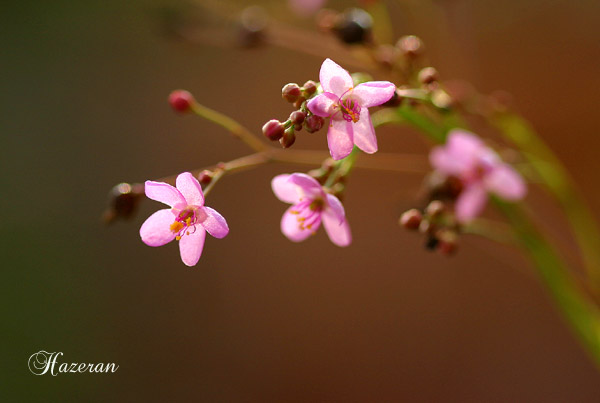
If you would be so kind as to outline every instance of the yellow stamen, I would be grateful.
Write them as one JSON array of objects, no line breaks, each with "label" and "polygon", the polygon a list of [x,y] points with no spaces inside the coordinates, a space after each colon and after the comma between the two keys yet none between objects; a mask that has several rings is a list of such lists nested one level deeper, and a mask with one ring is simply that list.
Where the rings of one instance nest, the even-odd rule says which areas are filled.
[{"label": "yellow stamen", "polygon": [[175,233],[177,233],[182,230],[184,226],[183,223],[182,223],[178,221],[174,221],[170,226],[170,230]]}]

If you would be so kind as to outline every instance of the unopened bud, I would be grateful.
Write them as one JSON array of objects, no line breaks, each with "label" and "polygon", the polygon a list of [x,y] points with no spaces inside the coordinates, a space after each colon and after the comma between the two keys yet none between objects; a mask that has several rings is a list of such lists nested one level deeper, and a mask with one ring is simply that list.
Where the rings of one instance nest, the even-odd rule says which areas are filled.
[{"label": "unopened bud", "polygon": [[290,83],[285,85],[282,89],[282,97],[288,102],[292,103],[296,102],[301,95],[301,90],[299,86],[294,83]]},{"label": "unopened bud", "polygon": [[[290,114],[289,120],[290,119],[292,123],[292,124],[297,125],[301,127],[301,126],[304,121],[306,117],[306,113],[302,111],[295,111]],[[300,129],[295,129],[298,130]]]},{"label": "unopened bud", "polygon": [[305,83],[304,84],[302,88],[303,92],[305,93],[307,97],[309,97],[314,94],[317,90],[317,86],[315,82],[311,80],[310,80]]},{"label": "unopened bud", "polygon": [[270,140],[275,141],[279,140],[283,136],[285,128],[283,124],[277,120],[273,119],[264,124],[262,130],[263,134]]},{"label": "unopened bud", "polygon": [[134,184],[122,183],[113,187],[110,192],[109,208],[104,212],[103,219],[108,224],[120,218],[126,219],[132,217],[144,195],[144,185],[140,184]]},{"label": "unopened bud", "polygon": [[175,90],[170,94],[168,99],[169,103],[174,110],[178,112],[184,113],[190,111],[191,107],[195,102],[195,100],[191,93],[185,90]]},{"label": "unopened bud", "polygon": [[454,231],[447,229],[443,230],[440,230],[436,235],[439,241],[439,248],[440,252],[446,255],[450,255],[455,253],[458,247],[458,235]]},{"label": "unopened bud", "polygon": [[400,106],[404,98],[398,92],[402,89],[397,88],[391,98],[383,104],[380,106],[385,107],[395,107]]},{"label": "unopened bud", "polygon": [[413,59],[421,55],[423,51],[423,44],[420,38],[416,36],[412,35],[407,35],[409,36],[404,36],[399,39],[396,45],[399,50],[406,56]]},{"label": "unopened bud", "polygon": [[291,147],[294,143],[296,139],[296,138],[293,127],[291,127],[285,130],[283,135],[279,140],[283,148],[287,148]]},{"label": "unopened bud", "polygon": [[208,170],[203,170],[203,171],[199,173],[198,178],[199,183],[204,186],[208,185],[212,181],[214,174],[212,171]]},{"label": "unopened bud", "polygon": [[400,218],[400,224],[404,227],[411,230],[417,230],[421,224],[422,220],[422,215],[420,211],[416,209],[412,209],[403,213]]},{"label": "unopened bud", "polygon": [[321,116],[313,115],[312,114],[306,118],[305,123],[305,127],[308,133],[313,133],[319,130],[323,127],[324,123],[324,119]]},{"label": "unopened bud", "polygon": [[302,105],[306,100],[307,99],[302,96],[300,96],[293,104],[296,109],[299,109],[303,106]]},{"label": "unopened bud", "polygon": [[418,79],[421,83],[426,84],[430,84],[439,80],[439,75],[436,69],[432,67],[426,67],[421,70],[418,75]]},{"label": "unopened bud", "polygon": [[370,40],[373,20],[370,14],[363,10],[358,8],[353,8],[345,12],[340,16],[338,18],[333,29],[341,41],[347,44],[357,44],[364,43]]},{"label": "unopened bud", "polygon": [[438,200],[433,200],[435,201],[430,202],[428,206],[426,207],[425,212],[429,217],[434,218],[439,216],[444,212],[445,208],[445,207],[444,203]]}]

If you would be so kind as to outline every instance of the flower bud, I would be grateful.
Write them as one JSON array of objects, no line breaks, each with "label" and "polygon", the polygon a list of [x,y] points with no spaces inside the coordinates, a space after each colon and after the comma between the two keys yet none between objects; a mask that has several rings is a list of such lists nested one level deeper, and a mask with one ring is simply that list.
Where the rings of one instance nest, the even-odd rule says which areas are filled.
[{"label": "flower bud", "polygon": [[399,94],[399,91],[403,89],[397,88],[391,98],[383,104],[380,106],[385,107],[395,107],[400,106],[404,98]]},{"label": "flower bud", "polygon": [[439,248],[440,252],[446,255],[450,255],[455,253],[458,247],[458,237],[455,231],[448,229],[444,229],[437,232],[436,236],[439,241]]},{"label": "flower bud", "polygon": [[317,89],[317,86],[315,82],[311,80],[310,80],[303,84],[303,86],[302,89],[306,96],[309,97],[315,93],[316,93]]},{"label": "flower bud", "polygon": [[439,80],[439,75],[436,69],[432,67],[426,67],[421,70],[418,75],[418,79],[420,83],[427,84],[431,84]]},{"label": "flower bud", "polygon": [[140,184],[134,184],[122,183],[113,187],[110,192],[110,205],[103,215],[103,219],[107,224],[111,223],[117,219],[121,218],[125,219],[129,218],[133,215],[144,195],[144,185]]},{"label": "flower bud", "polygon": [[445,207],[444,203],[438,200],[433,200],[435,201],[430,202],[428,206],[426,207],[425,212],[430,218],[435,218],[439,216],[444,212],[445,208]]},{"label": "flower bud", "polygon": [[296,139],[296,138],[293,127],[289,127],[289,128],[285,130],[283,136],[279,140],[283,148],[287,148],[291,147],[294,143]]},{"label": "flower bud", "polygon": [[294,83],[290,83],[285,85],[282,89],[282,97],[288,102],[292,103],[296,102],[301,95],[301,91],[299,86]]},{"label": "flower bud", "polygon": [[371,15],[362,9],[354,8],[345,12],[340,16],[338,18],[333,29],[341,41],[347,44],[358,44],[368,42],[371,38],[371,33],[373,22]]},{"label": "flower bud", "polygon": [[324,123],[324,119],[319,116],[310,114],[305,120],[305,127],[308,133],[313,133],[319,130],[323,127]]},{"label": "flower bud", "polygon": [[420,211],[416,209],[412,209],[403,213],[400,218],[400,224],[407,229],[412,230],[417,230],[421,224],[422,220],[422,215]]},{"label": "flower bud", "polygon": [[417,36],[411,35],[401,37],[397,42],[396,46],[405,56],[409,58],[414,59],[421,55],[423,51],[423,44],[420,38],[417,37]]},{"label": "flower bud", "polygon": [[188,112],[191,108],[191,106],[196,102],[191,93],[185,90],[175,90],[170,94],[168,99],[169,103],[174,110],[178,112],[183,113]]},{"label": "flower bud", "polygon": [[306,100],[307,99],[302,96],[300,96],[293,104],[296,109],[299,109],[303,106],[302,105]]},{"label": "flower bud", "polygon": [[263,134],[270,140],[275,141],[279,140],[283,135],[285,129],[283,124],[277,120],[274,119],[269,121],[263,125],[262,130]]},{"label": "flower bud", "polygon": [[203,171],[199,173],[198,178],[199,183],[204,186],[208,185],[212,181],[214,174],[212,171],[208,170],[203,170]]},{"label": "flower bud", "polygon": [[294,125],[302,125],[306,117],[306,113],[302,111],[295,111],[291,113],[289,118]]}]

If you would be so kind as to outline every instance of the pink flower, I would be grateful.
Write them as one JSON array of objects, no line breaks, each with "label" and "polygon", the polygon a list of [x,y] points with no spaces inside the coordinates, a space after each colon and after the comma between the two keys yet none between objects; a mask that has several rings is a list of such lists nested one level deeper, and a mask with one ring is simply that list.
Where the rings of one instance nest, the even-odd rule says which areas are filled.
[{"label": "pink flower", "polygon": [[326,0],[289,0],[289,4],[292,10],[298,14],[302,16],[308,16],[318,11],[324,4]]},{"label": "pink flower", "polygon": [[201,186],[196,178],[189,171],[179,175],[176,180],[176,188],[164,182],[145,181],[145,193],[148,198],[167,204],[170,208],[160,210],[151,215],[143,224],[140,229],[140,235],[143,242],[150,246],[155,247],[164,245],[175,239],[179,241],[181,260],[188,266],[195,266],[200,259],[205,241],[206,231],[216,238],[223,238],[228,234],[229,230],[226,220],[214,209],[204,206],[204,198]]},{"label": "pink flower", "polygon": [[272,188],[275,194],[281,201],[293,204],[284,214],[281,221],[281,232],[292,241],[299,242],[304,240],[311,235],[314,235],[322,222],[331,241],[335,244],[342,247],[347,246],[351,243],[351,234],[349,225],[345,217],[344,207],[337,197],[325,192],[324,188],[313,178],[305,174],[300,173],[277,175],[272,181]]},{"label": "pink flower", "polygon": [[377,141],[374,128],[367,108],[383,104],[393,96],[396,88],[393,83],[386,81],[375,81],[363,83],[354,87],[353,80],[349,73],[330,59],[326,59],[321,66],[320,75],[320,82],[323,92],[310,100],[307,105],[309,110],[314,114],[323,117],[330,117],[330,123],[328,131],[328,144],[332,157],[336,160],[342,159],[349,155],[355,145],[366,153],[375,153],[377,149]]},{"label": "pink flower", "polygon": [[472,133],[457,129],[450,132],[447,141],[446,145],[435,147],[430,154],[430,161],[436,170],[446,175],[458,178],[463,183],[463,189],[456,202],[455,213],[458,220],[464,222],[471,220],[482,211],[487,200],[487,194],[492,193],[506,200],[515,201],[524,198],[527,190],[526,185],[520,174],[509,165],[501,161],[500,157],[481,140]]}]

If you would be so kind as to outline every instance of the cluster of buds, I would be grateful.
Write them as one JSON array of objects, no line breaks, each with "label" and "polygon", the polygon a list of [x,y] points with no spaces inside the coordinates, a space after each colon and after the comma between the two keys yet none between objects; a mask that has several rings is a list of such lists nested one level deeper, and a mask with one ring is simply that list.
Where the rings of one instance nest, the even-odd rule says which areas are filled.
[{"label": "cluster of buds", "polygon": [[270,141],[279,141],[283,148],[288,148],[292,146],[296,139],[296,133],[304,128],[310,133],[314,133],[323,127],[324,121],[322,117],[312,114],[306,105],[306,101],[317,93],[317,84],[313,81],[309,80],[301,87],[295,83],[286,84],[282,89],[282,98],[293,105],[295,109],[284,123],[275,119],[268,121],[262,128],[263,133]]},{"label": "cluster of buds", "polygon": [[434,200],[427,206],[423,212],[417,209],[411,209],[402,214],[399,221],[402,226],[410,230],[417,231],[425,235],[426,239],[425,248],[429,250],[437,250],[446,255],[452,255],[457,249],[459,226],[451,212],[442,201]]}]

